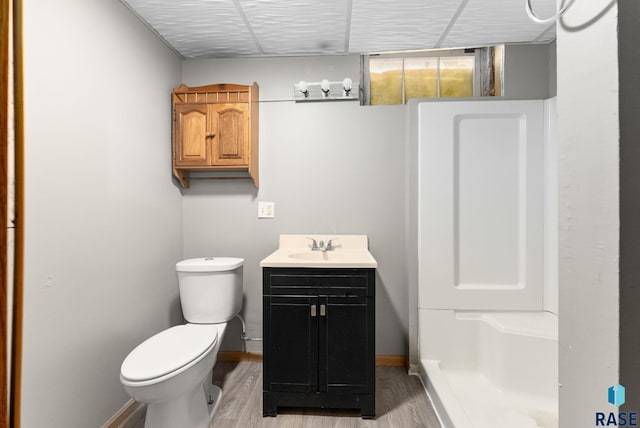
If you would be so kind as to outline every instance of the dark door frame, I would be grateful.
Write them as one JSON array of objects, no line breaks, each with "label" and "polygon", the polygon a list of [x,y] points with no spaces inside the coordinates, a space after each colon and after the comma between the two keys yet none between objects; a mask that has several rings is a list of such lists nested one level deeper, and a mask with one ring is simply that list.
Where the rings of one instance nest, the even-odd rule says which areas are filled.
[{"label": "dark door frame", "polygon": [[[0,427],[20,428],[20,406],[22,347],[23,255],[24,220],[23,215],[23,174],[23,105],[22,86],[23,82],[22,67],[22,4],[20,0],[0,0],[0,25],[1,31],[0,62],[3,68],[0,81],[0,164],[0,243],[1,247],[0,254],[0,303],[2,307],[0,321],[2,328],[0,335],[0,343],[5,357],[0,368],[1,393],[5,396],[0,407]],[[13,219],[9,218],[7,208],[9,201],[9,164],[14,161],[14,199],[15,213]],[[14,159],[10,159],[9,151],[10,128],[13,128]],[[14,229],[14,248],[8,248],[8,233],[9,229]],[[12,265],[13,275],[11,281],[7,274],[10,267],[9,250],[14,254]],[[9,97],[13,94],[13,109],[9,105]],[[13,77],[13,86],[9,80],[10,70]],[[10,127],[9,119],[13,111],[13,120]],[[9,49],[11,39],[13,49]],[[11,316],[8,315],[11,306]],[[6,364],[11,361],[10,367]]]}]

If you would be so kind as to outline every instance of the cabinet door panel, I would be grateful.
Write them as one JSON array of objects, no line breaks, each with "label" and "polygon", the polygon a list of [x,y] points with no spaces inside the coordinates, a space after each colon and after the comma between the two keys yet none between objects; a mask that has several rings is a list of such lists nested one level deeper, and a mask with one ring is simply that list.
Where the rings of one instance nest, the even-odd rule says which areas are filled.
[{"label": "cabinet door panel", "polygon": [[176,159],[176,165],[207,165],[209,162],[209,149],[208,139],[210,135],[207,120],[207,107],[203,105],[186,105],[176,105],[175,130],[177,138]]},{"label": "cabinet door panel", "polygon": [[324,315],[320,319],[320,344],[326,348],[320,350],[320,359],[319,363],[320,373],[319,385],[321,391],[341,393],[369,393],[369,388],[375,381],[373,373],[375,370],[374,345],[371,333],[373,329],[372,299],[364,297],[342,297],[320,296],[320,306],[325,305]]},{"label": "cabinet door panel", "polygon": [[318,383],[317,366],[318,336],[318,326],[317,297],[309,296],[264,296],[264,306],[265,310],[264,329],[265,348],[264,357],[264,388],[271,391],[300,392],[307,392],[316,391]]},{"label": "cabinet door panel", "polygon": [[213,140],[212,153],[212,165],[248,165],[249,138],[248,121],[248,104],[239,104],[219,104],[211,106],[212,112],[213,127],[215,130],[215,136]]}]

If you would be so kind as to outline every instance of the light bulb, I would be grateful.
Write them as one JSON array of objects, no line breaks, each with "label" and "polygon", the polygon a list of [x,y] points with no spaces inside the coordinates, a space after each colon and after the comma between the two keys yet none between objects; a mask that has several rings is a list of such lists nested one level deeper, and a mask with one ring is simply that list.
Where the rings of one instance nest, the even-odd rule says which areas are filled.
[{"label": "light bulb", "polygon": [[330,93],[330,84],[328,80],[327,79],[323,79],[321,83],[321,88],[323,95],[324,98],[328,98]]},{"label": "light bulb", "polygon": [[348,77],[346,77],[343,81],[343,87],[345,91],[350,91],[352,88],[352,79],[351,79]]},{"label": "light bulb", "polygon": [[298,83],[298,87],[300,91],[304,96],[306,99],[309,95],[308,88],[308,85],[306,81],[302,80]]}]

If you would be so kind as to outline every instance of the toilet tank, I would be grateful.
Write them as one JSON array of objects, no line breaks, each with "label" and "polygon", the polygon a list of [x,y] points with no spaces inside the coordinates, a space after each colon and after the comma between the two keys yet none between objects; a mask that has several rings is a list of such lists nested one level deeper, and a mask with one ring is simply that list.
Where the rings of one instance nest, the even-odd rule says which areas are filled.
[{"label": "toilet tank", "polygon": [[180,301],[184,317],[188,323],[210,324],[227,322],[239,312],[242,304],[243,278],[243,267],[244,259],[227,257],[207,257],[186,260],[176,263],[176,269],[178,276]]}]

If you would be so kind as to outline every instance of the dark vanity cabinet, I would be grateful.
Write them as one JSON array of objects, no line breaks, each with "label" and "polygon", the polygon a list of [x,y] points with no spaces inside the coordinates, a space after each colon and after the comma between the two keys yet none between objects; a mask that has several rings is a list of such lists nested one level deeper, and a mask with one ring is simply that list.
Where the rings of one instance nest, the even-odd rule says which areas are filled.
[{"label": "dark vanity cabinet", "polygon": [[354,408],[361,410],[362,418],[375,418],[375,269],[365,268],[273,268],[263,268],[264,377],[263,396],[263,412],[265,416],[276,416],[278,407]]}]

